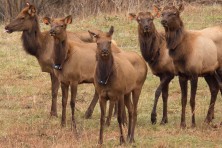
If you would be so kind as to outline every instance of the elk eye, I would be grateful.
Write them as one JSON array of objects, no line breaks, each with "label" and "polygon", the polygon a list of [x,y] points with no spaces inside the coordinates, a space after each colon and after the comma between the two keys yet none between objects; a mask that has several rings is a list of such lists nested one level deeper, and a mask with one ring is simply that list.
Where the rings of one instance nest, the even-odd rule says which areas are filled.
[{"label": "elk eye", "polygon": [[107,43],[111,44],[113,42],[110,41]]},{"label": "elk eye", "polygon": [[59,26],[62,28],[65,26],[63,25]]},{"label": "elk eye", "polygon": [[26,18],[24,17],[19,18],[22,20],[23,20]]}]

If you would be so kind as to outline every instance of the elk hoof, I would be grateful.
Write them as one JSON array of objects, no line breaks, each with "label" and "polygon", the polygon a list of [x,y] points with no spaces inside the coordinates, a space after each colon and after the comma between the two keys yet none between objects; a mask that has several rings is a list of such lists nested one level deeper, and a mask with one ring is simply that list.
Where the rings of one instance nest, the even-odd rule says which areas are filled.
[{"label": "elk hoof", "polygon": [[156,124],[157,118],[156,120],[157,115],[153,113],[151,115],[151,120],[152,124]]},{"label": "elk hoof", "polygon": [[66,127],[66,124],[63,120],[61,123],[61,127]]},{"label": "elk hoof", "polygon": [[121,146],[124,142],[125,143],[124,137],[122,136],[120,136],[120,144]]},{"label": "elk hoof", "polygon": [[52,117],[58,117],[58,116],[57,112],[51,111],[50,114]]},{"label": "elk hoof", "polygon": [[161,122],[160,121],[160,125],[166,125],[164,124],[168,123],[168,119],[167,118],[163,118]]},{"label": "elk hoof", "polygon": [[103,144],[103,140],[100,139],[98,142],[99,145],[102,145]]},{"label": "elk hoof", "polygon": [[185,122],[181,122],[180,127],[181,129],[185,129],[186,127],[186,123]]},{"label": "elk hoof", "polygon": [[210,124],[212,120],[212,118],[208,117],[207,117],[204,122],[207,124]]},{"label": "elk hoof", "polygon": [[84,117],[86,118],[84,119],[88,119],[92,117],[92,111],[91,110],[87,110]]},{"label": "elk hoof", "polygon": [[105,126],[106,125],[108,128],[110,125],[110,119],[109,121],[107,118]]},{"label": "elk hoof", "polygon": [[127,126],[127,120],[124,120],[122,123],[123,126]]},{"label": "elk hoof", "polygon": [[130,138],[129,144],[130,143],[135,143],[135,142],[134,138]]},{"label": "elk hoof", "polygon": [[191,128],[196,128],[196,124],[194,123],[192,123]]}]

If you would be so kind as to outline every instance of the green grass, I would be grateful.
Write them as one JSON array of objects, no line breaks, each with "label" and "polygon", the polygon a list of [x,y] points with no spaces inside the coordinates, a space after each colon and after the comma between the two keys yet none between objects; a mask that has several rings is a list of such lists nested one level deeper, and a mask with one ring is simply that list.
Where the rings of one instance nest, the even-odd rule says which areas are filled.
[{"label": "green grass", "polygon": [[[51,104],[50,79],[48,73],[42,73],[37,61],[34,57],[27,55],[23,49],[20,39],[21,33],[6,34],[1,32],[0,43],[0,61],[1,65],[0,72],[0,143],[1,147],[92,147],[96,147],[99,134],[99,123],[100,114],[99,105],[96,106],[92,119],[86,120],[82,118],[93,96],[93,85],[88,85],[84,84],[79,86],[78,91],[76,109],[76,113],[77,127],[80,134],[80,139],[76,141],[76,138],[71,131],[70,124],[71,115],[69,106],[67,106],[67,128],[60,128],[61,108],[61,91],[59,92],[58,103],[58,108],[59,118],[50,118],[49,113]],[[218,147],[222,147],[222,131],[221,127],[215,129],[208,126],[203,123],[207,112],[210,99],[210,95],[208,87],[203,78],[199,78],[198,89],[196,99],[196,116],[197,128],[190,128],[191,122],[191,113],[189,103],[187,105],[187,129],[180,129],[180,116],[181,112],[180,97],[180,89],[178,83],[178,78],[175,78],[170,85],[168,108],[168,117],[169,123],[164,126],[159,125],[162,115],[162,100],[159,101],[157,110],[158,116],[157,115],[158,124],[152,125],[150,121],[150,116],[154,98],[154,93],[159,83],[159,79],[151,74],[150,69],[140,98],[138,109],[138,122],[136,127],[135,136],[136,143],[132,145],[126,144],[121,147]],[[82,20],[74,17],[73,24],[68,27],[69,31],[88,30],[92,28],[100,29],[107,31],[112,24],[115,27],[114,38],[122,49],[133,51],[140,53],[138,44],[137,33],[137,22],[128,20],[126,15],[122,14],[120,15],[101,15],[97,17],[89,17]],[[221,6],[213,6],[197,7],[189,6],[182,15],[187,29],[199,29],[220,24],[222,20],[221,13]],[[104,144],[105,147],[119,147],[119,131],[116,119],[112,118],[111,126],[105,129]],[[221,116],[222,110],[222,101],[220,93],[215,107],[215,118],[214,123],[218,124],[222,120]],[[160,19],[156,19],[155,22],[158,30],[163,30],[160,24]],[[41,24],[42,30],[49,30],[48,26]],[[0,25],[0,30],[3,30],[4,25]],[[128,132],[125,127],[124,133]]]}]

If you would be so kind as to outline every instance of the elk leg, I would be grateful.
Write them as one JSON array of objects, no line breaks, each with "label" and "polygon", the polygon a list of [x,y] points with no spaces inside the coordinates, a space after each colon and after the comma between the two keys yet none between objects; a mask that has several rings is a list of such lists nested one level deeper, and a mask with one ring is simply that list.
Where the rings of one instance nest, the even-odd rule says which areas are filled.
[{"label": "elk leg", "polygon": [[114,101],[110,101],[109,110],[108,116],[106,121],[106,125],[109,126],[111,121],[112,115],[113,110],[115,102]]},{"label": "elk leg", "polygon": [[124,96],[119,97],[121,98],[117,98],[119,99],[118,104],[118,116],[117,118],[118,122],[120,131],[120,146],[122,143],[126,143],[125,142],[123,134],[123,130],[122,126],[123,120],[123,115],[122,117],[123,113],[124,101]]},{"label": "elk leg", "polygon": [[179,76],[179,80],[181,91],[181,97],[182,95],[181,99],[182,109],[181,118],[181,122],[180,126],[181,128],[185,128],[186,127],[185,116],[186,107],[187,101],[187,85],[188,79],[185,77],[183,77]]},{"label": "elk leg", "polygon": [[89,119],[92,115],[92,114],[97,102],[98,102],[98,97],[99,99],[98,92],[97,94],[96,89],[94,95],[94,96],[92,101],[91,101],[90,105],[85,113],[85,119]]},{"label": "elk leg", "polygon": [[66,109],[68,97],[68,93],[69,85],[65,84],[66,83],[61,83],[62,93],[62,118],[61,125],[64,126],[66,125]]},{"label": "elk leg", "polygon": [[163,105],[163,115],[162,120],[160,124],[164,125],[164,124],[168,123],[167,110],[168,95],[169,83],[170,81],[164,85],[162,89],[162,93]]},{"label": "elk leg", "polygon": [[106,108],[106,104],[107,100],[103,98],[100,98],[99,102],[100,104],[101,115],[100,122],[100,127],[99,142],[97,143],[102,144],[103,142],[103,133],[105,121]]},{"label": "elk leg", "polygon": [[118,109],[118,102],[115,103],[114,112],[114,117],[118,116],[117,115]]},{"label": "elk leg", "polygon": [[195,101],[196,93],[197,89],[198,77],[194,77],[196,78],[192,78],[190,82],[191,82],[191,90],[190,103],[192,115],[192,127],[196,127],[195,116]]},{"label": "elk leg", "polygon": [[50,73],[51,81],[51,91],[52,99],[51,110],[50,115],[53,116],[58,117],[57,110],[57,100],[58,90],[60,86],[60,83],[58,79],[55,75],[54,73]]},{"label": "elk leg", "polygon": [[132,129],[130,139],[129,143],[130,142],[131,143],[135,142],[134,137],[135,128],[137,121],[137,110],[138,102],[141,91],[142,88],[134,90],[133,90],[132,94],[133,98],[133,116]]},{"label": "elk leg", "polygon": [[[156,115],[157,117],[156,109],[159,97],[161,94],[162,90],[165,85],[169,84],[169,82],[175,77],[171,75],[165,75],[160,77],[160,81],[161,81],[158,87],[155,92],[155,97],[154,104],[151,115],[151,120],[152,124],[156,124]],[[167,103],[168,102],[164,100],[167,98],[164,98],[163,101]],[[167,105],[163,104],[164,107],[167,107]],[[165,110],[167,110],[166,108]]]},{"label": "elk leg", "polygon": [[76,125],[75,116],[74,112],[75,114],[75,105],[76,99],[77,89],[77,85],[79,84],[72,84],[71,87],[71,99],[70,103],[72,116],[72,128],[77,136],[78,136]]},{"label": "elk leg", "polygon": [[123,104],[122,117],[122,122],[123,126],[127,125],[127,118],[125,106]]},{"label": "elk leg", "polygon": [[210,89],[211,97],[210,103],[207,115],[205,121],[206,123],[210,123],[212,121],[214,114],[214,106],[216,101],[217,95],[219,91],[219,86],[217,82],[216,78],[210,75],[208,75],[204,77]]},{"label": "elk leg", "polygon": [[127,140],[129,141],[131,136],[132,128],[133,117],[132,119],[133,115],[133,111],[132,104],[130,96],[130,94],[128,94],[124,97],[124,101],[126,108],[127,106],[129,121],[128,127],[128,131]]},{"label": "elk leg", "polygon": [[[217,73],[220,78],[221,81],[222,77],[222,68],[221,68],[217,70]],[[222,95],[222,87],[219,87],[221,95]],[[214,117],[213,116],[213,118],[214,118]]]}]

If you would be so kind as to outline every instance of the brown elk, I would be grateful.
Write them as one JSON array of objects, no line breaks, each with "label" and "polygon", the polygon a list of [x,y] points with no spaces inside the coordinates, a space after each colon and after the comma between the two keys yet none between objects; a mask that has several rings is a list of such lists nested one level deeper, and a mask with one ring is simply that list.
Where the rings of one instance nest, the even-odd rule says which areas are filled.
[{"label": "brown elk", "polygon": [[138,23],[138,36],[140,45],[140,49],[143,57],[149,65],[152,71],[152,73],[160,78],[160,83],[155,93],[155,101],[153,109],[151,115],[151,120],[154,125],[156,122],[156,108],[158,99],[162,91],[163,107],[163,115],[162,119],[161,124],[164,124],[168,122],[167,111],[168,89],[170,81],[174,78],[175,72],[173,62],[168,53],[168,50],[166,46],[166,42],[163,33],[159,33],[155,28],[153,21],[156,15],[155,13],[154,15],[149,12],[141,12],[137,15],[133,13],[130,13],[129,16],[131,19],[135,19]]},{"label": "brown elk", "polygon": [[[151,121],[154,125],[156,122],[156,109],[158,101],[158,99],[162,91],[163,107],[163,117],[161,123],[162,124],[164,124],[168,122],[167,112],[168,92],[169,84],[174,77],[177,73],[174,66],[173,61],[169,54],[168,50],[166,46],[165,34],[162,32],[159,33],[156,29],[154,24],[153,21],[155,17],[159,17],[159,14],[156,7],[154,7],[154,13],[148,12],[141,12],[137,15],[133,13],[130,13],[129,15],[131,19],[135,19],[138,23],[138,34],[140,46],[140,49],[143,57],[148,63],[152,71],[152,73],[160,78],[160,83],[155,93],[155,97],[153,109],[151,115]],[[191,82],[191,96],[190,98],[191,102],[195,100],[195,96],[197,87],[197,80],[199,79],[192,79]],[[195,126],[195,121],[194,119],[192,127],[193,126]],[[194,118],[194,114],[193,114],[193,120]]]},{"label": "brown elk", "polygon": [[[185,109],[187,101],[187,84],[188,78],[196,78],[199,76],[205,76],[205,79],[210,87],[211,96],[211,100],[209,110],[207,115],[206,122],[210,122],[213,118],[214,106],[219,89],[219,85],[221,89],[221,84],[219,80],[221,77],[222,60],[221,59],[222,49],[221,51],[222,40],[222,30],[221,26],[206,29],[198,31],[193,31],[185,30],[183,22],[180,17],[180,13],[184,10],[184,6],[181,4],[178,8],[174,6],[167,6],[163,8],[162,13],[162,18],[161,23],[165,30],[167,45],[169,53],[173,60],[175,67],[178,71],[181,76],[179,80],[181,86],[182,96],[182,108],[181,125],[186,127],[185,120]],[[192,112],[194,111],[195,101],[191,102]],[[221,34],[218,34],[219,31]]]},{"label": "brown elk", "polygon": [[[117,54],[113,54],[112,51],[113,46],[111,44],[111,40],[114,29],[112,26],[108,32],[103,34],[97,34],[91,31],[88,31],[97,38],[97,62],[94,79],[95,79],[95,86],[97,91],[99,95],[99,99],[101,112],[100,125],[99,144],[103,144],[103,132],[105,119],[106,105],[107,99],[114,104],[114,102],[118,102],[118,120],[120,131],[120,145],[125,141],[123,136],[122,121],[122,112],[125,104],[128,110],[129,117],[128,134],[129,141],[132,142],[134,141],[134,132],[137,119],[137,106],[142,87],[146,78],[147,72],[147,67],[145,62],[140,56],[133,52],[129,52],[128,57],[130,56],[132,59],[136,59],[135,63],[132,64],[125,56],[126,55],[121,53]],[[132,94],[133,106],[130,98],[131,92]]]},{"label": "brown elk", "polygon": [[[51,115],[53,116],[57,116],[57,97],[58,91],[60,84],[56,76],[55,75],[52,67],[53,63],[53,47],[54,41],[53,37],[51,37],[48,31],[42,32],[40,30],[38,19],[35,6],[31,5],[32,4],[27,3],[26,7],[18,14],[18,16],[5,27],[6,32],[11,33],[17,31],[21,31],[22,33],[22,39],[24,50],[29,54],[36,57],[40,65],[43,72],[46,72],[50,74],[52,87],[51,89],[52,91],[52,96]],[[86,113],[86,117],[89,118],[92,114],[95,103],[93,102],[92,101]],[[67,32],[68,38],[75,41],[82,42],[75,34],[76,33]],[[95,93],[93,98],[97,97],[97,94]],[[91,35],[90,38],[92,38]]]},{"label": "brown elk", "polygon": [[[54,70],[55,75],[56,75],[61,83],[62,93],[62,119],[61,123],[63,127],[66,123],[66,108],[68,97],[68,90],[71,86],[71,99],[70,103],[72,112],[72,122],[75,129],[76,129],[75,118],[74,116],[75,102],[78,84],[85,83],[94,83],[94,73],[96,62],[96,51],[97,47],[95,43],[88,43],[88,44],[72,41],[67,38],[67,34],[66,29],[67,25],[72,22],[71,16],[66,16],[68,17],[62,18],[52,19],[47,17],[43,18],[43,22],[47,25],[51,26],[50,34],[54,39],[54,46],[53,44],[54,50],[52,51],[56,52],[58,50],[67,52],[66,60],[64,63],[63,67],[60,71]],[[98,96],[96,92],[89,108],[89,109],[93,109],[98,101]],[[114,45],[113,52],[116,54],[123,52],[112,42],[113,47]],[[109,125],[111,116],[111,112],[114,104],[111,104],[110,111],[109,115],[107,119],[107,124]],[[96,31],[98,33],[102,31]]]}]

